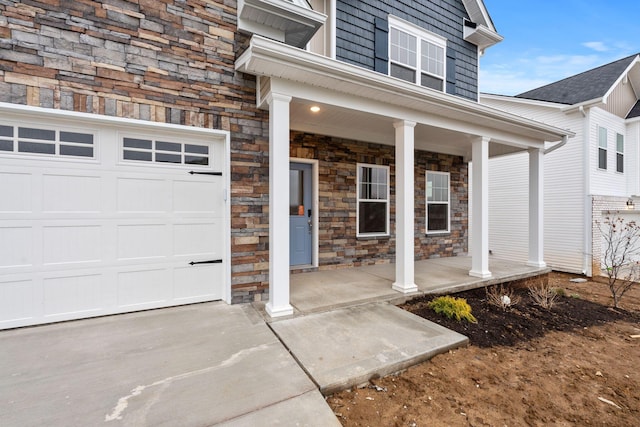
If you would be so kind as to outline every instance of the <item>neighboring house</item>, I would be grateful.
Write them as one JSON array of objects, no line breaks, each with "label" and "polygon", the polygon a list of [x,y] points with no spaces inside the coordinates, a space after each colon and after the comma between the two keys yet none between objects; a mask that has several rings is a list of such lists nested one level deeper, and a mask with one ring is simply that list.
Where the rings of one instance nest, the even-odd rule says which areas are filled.
[{"label": "neighboring house", "polygon": [[[544,204],[545,224],[545,259],[550,266],[558,270],[589,275],[598,274],[600,269],[601,238],[598,226],[604,211],[627,211],[640,201],[636,197],[640,192],[640,56],[634,55],[536,89],[515,96],[481,95],[481,103],[573,131],[577,135],[568,141],[566,146],[545,156]],[[490,210],[490,249],[495,256],[515,260],[527,259],[527,209],[527,175],[521,171],[527,164],[526,156],[518,154],[490,160],[489,178]]]},{"label": "neighboring house", "polygon": [[[240,0],[236,1],[166,0],[46,1],[3,1],[0,10],[0,327],[11,327],[218,299],[233,303],[267,300],[266,309],[271,317],[291,314],[289,281],[291,273],[396,262],[396,291],[414,292],[414,260],[471,254],[473,276],[489,277],[487,172],[489,157],[518,151],[530,152],[534,182],[540,174],[544,141],[561,141],[569,132],[478,104],[478,58],[483,49],[501,41],[481,0],[363,1]],[[531,263],[542,267],[542,218],[534,215],[541,194],[533,184]],[[474,182],[474,245],[468,250],[468,181]],[[474,159],[474,176],[468,177],[468,161]]]}]

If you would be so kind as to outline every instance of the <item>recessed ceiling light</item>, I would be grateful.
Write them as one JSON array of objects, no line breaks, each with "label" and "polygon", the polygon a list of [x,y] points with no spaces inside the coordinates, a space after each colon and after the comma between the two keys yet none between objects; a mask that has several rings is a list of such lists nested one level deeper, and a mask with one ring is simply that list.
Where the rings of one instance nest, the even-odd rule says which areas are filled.
[{"label": "recessed ceiling light", "polygon": [[310,109],[311,112],[316,113],[320,111],[320,107],[318,106],[311,106]]}]

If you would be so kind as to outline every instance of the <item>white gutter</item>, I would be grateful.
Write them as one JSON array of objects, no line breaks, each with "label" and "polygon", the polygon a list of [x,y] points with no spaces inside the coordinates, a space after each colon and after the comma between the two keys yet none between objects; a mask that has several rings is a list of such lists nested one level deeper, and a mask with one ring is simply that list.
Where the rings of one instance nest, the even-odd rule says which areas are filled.
[{"label": "white gutter", "polygon": [[550,153],[558,149],[567,144],[569,137],[570,136],[567,135],[563,136],[561,142],[558,143],[544,150],[543,153],[545,155]]}]

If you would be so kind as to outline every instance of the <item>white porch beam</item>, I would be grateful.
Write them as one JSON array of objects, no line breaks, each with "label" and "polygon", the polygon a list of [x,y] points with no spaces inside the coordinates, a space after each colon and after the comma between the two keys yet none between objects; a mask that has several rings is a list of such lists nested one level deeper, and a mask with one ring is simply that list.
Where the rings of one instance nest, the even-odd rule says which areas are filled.
[{"label": "white porch beam", "polygon": [[544,260],[544,151],[541,149],[529,149],[529,256],[529,261],[526,265],[543,268],[547,266]]},{"label": "white porch beam", "polygon": [[472,184],[473,188],[472,195],[472,233],[473,237],[471,250],[472,262],[472,268],[469,273],[470,276],[482,278],[488,278],[492,276],[489,270],[489,236],[488,205],[489,200],[488,181],[488,166],[489,138],[482,137],[472,143],[472,160],[473,164],[472,173]]},{"label": "white porch beam", "polygon": [[290,107],[291,97],[271,92],[266,98],[269,105],[269,300],[265,308],[270,317],[279,317],[293,314],[293,308],[290,304],[289,237],[289,169],[290,119]]},{"label": "white porch beam", "polygon": [[418,290],[414,280],[414,241],[415,225],[414,218],[415,214],[414,193],[414,132],[415,122],[402,120],[394,122],[395,134],[395,148],[396,174],[395,178],[396,196],[396,278],[392,286],[394,290],[404,293],[414,292]]}]

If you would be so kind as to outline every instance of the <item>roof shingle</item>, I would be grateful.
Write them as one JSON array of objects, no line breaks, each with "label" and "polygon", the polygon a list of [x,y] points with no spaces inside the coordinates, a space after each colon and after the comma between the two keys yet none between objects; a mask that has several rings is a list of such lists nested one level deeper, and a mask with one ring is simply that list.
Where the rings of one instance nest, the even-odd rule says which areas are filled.
[{"label": "roof shingle", "polygon": [[516,95],[519,98],[558,103],[572,105],[599,98],[604,96],[626,69],[639,54],[635,54],[630,56],[596,68],[532,90]]}]

